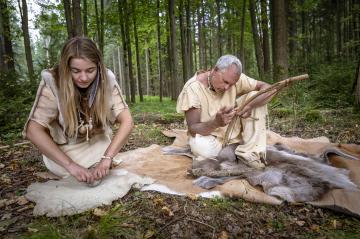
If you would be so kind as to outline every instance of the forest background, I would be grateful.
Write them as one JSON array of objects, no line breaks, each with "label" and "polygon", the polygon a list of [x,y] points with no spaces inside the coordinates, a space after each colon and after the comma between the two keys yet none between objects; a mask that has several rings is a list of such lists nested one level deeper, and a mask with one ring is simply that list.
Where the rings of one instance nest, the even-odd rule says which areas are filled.
[{"label": "forest background", "polygon": [[147,96],[156,96],[160,102],[165,96],[175,101],[183,85],[198,69],[210,69],[215,63],[218,57],[224,54],[232,54],[238,56],[243,64],[245,74],[257,79],[272,83],[290,76],[306,73],[310,74],[310,79],[288,90],[284,96],[277,98],[271,103],[271,107],[282,114],[288,114],[296,110],[317,119],[319,109],[358,109],[360,104],[359,50],[360,46],[360,4],[358,0],[278,0],[274,1],[262,0],[166,0],[50,0],[0,0],[0,141],[7,142],[20,138],[20,133],[32,105],[40,78],[41,70],[54,66],[58,61],[63,43],[72,36],[85,35],[95,40],[104,55],[106,64],[117,76],[127,101],[131,103],[147,100]]}]

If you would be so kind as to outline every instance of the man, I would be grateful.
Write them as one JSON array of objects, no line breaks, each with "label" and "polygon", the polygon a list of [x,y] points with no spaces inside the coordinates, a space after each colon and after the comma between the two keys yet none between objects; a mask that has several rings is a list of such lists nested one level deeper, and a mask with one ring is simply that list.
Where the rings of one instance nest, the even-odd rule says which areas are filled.
[{"label": "man", "polygon": [[225,55],[219,58],[215,66],[212,70],[203,72],[197,72],[185,85],[177,100],[177,112],[184,112],[188,128],[189,140],[190,148],[194,155],[198,156],[196,160],[200,160],[206,158],[216,158],[222,147],[226,130],[229,123],[236,115],[241,117],[237,121],[230,135],[230,144],[236,144],[235,152],[237,159],[254,168],[261,168],[265,166],[261,159],[265,159],[266,145],[266,129],[265,125],[267,112],[266,103],[270,101],[272,92],[264,94],[258,97],[249,104],[245,106],[243,110],[239,111],[239,107],[245,102],[245,100],[258,91],[270,86],[267,83],[255,80],[242,73],[242,66],[240,60],[234,56],[230,55]]}]

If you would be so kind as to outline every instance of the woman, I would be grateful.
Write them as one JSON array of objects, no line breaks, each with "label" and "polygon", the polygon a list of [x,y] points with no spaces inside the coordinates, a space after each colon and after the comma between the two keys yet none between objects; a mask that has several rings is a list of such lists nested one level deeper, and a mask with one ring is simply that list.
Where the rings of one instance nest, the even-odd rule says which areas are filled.
[{"label": "woman", "polygon": [[[62,50],[59,65],[51,69],[42,71],[42,77],[34,104],[24,129],[23,134],[42,152],[45,165],[51,172],[61,177],[72,175],[79,181],[91,184],[102,179],[109,171],[113,159],[126,142],[133,127],[133,121],[127,105],[122,96],[120,88],[113,73],[105,68],[101,54],[93,41],[83,37],[76,37],[67,41]],[[116,122],[120,124],[119,128],[112,139],[110,139],[112,133],[110,125]]]}]

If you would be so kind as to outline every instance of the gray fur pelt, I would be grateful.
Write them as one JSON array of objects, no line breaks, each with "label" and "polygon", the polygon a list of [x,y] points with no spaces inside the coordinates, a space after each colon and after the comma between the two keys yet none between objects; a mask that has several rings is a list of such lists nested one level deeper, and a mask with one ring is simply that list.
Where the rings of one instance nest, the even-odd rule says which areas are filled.
[{"label": "gray fur pelt", "polygon": [[[207,159],[199,161],[193,160],[193,165],[189,173],[199,178],[192,183],[204,188],[209,189],[223,183],[232,178],[242,178],[248,180],[251,185],[255,186],[260,185],[266,194],[280,198],[289,202],[310,202],[318,199],[325,193],[331,189],[339,188],[337,189],[358,190],[358,187],[349,179],[349,170],[334,167],[329,164],[326,151],[323,155],[318,157],[311,155],[301,154],[294,151],[281,144],[277,144],[273,146],[267,146],[266,157],[267,166],[262,170],[250,168],[236,159],[235,150],[238,145],[234,144],[226,147],[221,151],[216,159]],[[195,158],[191,153],[189,148],[180,150],[177,148],[169,147],[162,151],[167,154],[180,154]],[[346,159],[353,160],[359,160],[353,156],[347,155],[335,148],[329,151],[330,153],[339,155]]]},{"label": "gray fur pelt", "polygon": [[267,146],[267,161],[268,165],[264,171],[256,170],[246,173],[246,179],[253,185],[261,185],[263,188],[265,193],[269,195],[275,196],[290,202],[304,202],[313,201],[319,198],[330,189],[337,188],[352,190],[358,190],[358,187],[349,179],[349,170],[338,168],[328,165],[326,160],[312,156],[302,154],[298,154],[282,145]]}]

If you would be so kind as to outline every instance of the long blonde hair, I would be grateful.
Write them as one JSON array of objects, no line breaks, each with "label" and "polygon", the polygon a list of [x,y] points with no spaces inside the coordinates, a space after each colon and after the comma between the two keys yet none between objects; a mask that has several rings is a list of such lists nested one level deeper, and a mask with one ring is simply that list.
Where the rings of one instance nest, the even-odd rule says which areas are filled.
[{"label": "long blonde hair", "polygon": [[61,53],[59,65],[52,70],[58,90],[59,99],[61,111],[64,119],[64,130],[68,137],[74,137],[77,135],[78,121],[79,121],[78,112],[80,105],[79,101],[80,95],[74,83],[71,75],[70,62],[72,58],[86,58],[97,65],[97,74],[99,74],[99,83],[95,99],[92,108],[93,108],[92,112],[93,121],[94,125],[104,127],[107,125],[107,121],[109,110],[106,91],[108,83],[106,69],[103,62],[103,58],[101,53],[98,49],[96,45],[91,39],[83,37],[74,37],[66,42]]}]

